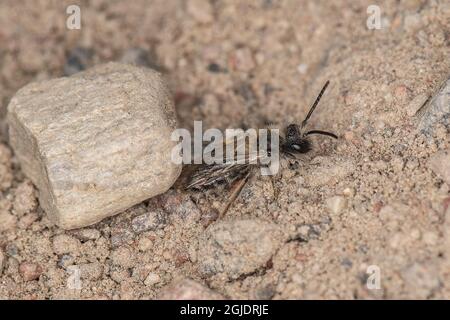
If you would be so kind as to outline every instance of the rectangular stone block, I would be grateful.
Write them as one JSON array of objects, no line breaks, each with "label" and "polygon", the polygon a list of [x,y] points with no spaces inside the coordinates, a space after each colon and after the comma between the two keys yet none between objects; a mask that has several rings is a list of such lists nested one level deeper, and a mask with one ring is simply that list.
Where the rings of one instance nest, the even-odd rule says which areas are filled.
[{"label": "rectangular stone block", "polygon": [[19,90],[8,105],[8,118],[10,141],[24,172],[38,188],[40,203],[52,221],[66,230],[87,226],[120,212],[144,200],[164,192],[170,188],[180,174],[181,166],[171,163],[171,151],[176,142],[170,141],[171,133],[176,127],[176,118],[173,103],[167,87],[160,74],[150,69],[115,63],[109,63],[68,77],[30,84]]}]

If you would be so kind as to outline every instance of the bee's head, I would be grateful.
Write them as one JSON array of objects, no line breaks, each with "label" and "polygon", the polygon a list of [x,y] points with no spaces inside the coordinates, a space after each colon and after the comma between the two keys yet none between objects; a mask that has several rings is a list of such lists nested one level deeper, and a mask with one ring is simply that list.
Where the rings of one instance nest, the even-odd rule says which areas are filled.
[{"label": "bee's head", "polygon": [[288,154],[292,155],[296,154],[305,153],[311,150],[311,144],[307,137],[301,133],[301,129],[299,125],[295,124],[291,124],[286,127],[285,133],[285,137],[282,143],[282,150]]},{"label": "bee's head", "polygon": [[297,154],[306,153],[311,150],[312,146],[308,136],[312,134],[317,134],[329,136],[333,138],[337,139],[336,135],[327,131],[315,130],[306,131],[304,130],[308,122],[308,121],[316,107],[326,89],[329,84],[329,81],[327,81],[322,89],[301,125],[293,124],[288,125],[285,131],[285,136],[281,144],[282,151],[291,156],[295,156]]}]

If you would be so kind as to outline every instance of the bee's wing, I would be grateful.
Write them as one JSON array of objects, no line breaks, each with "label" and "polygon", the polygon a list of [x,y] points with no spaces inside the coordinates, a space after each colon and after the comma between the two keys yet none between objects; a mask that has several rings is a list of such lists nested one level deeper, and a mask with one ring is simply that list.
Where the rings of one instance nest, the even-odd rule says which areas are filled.
[{"label": "bee's wing", "polygon": [[[209,165],[201,165],[194,174],[192,174],[191,179],[186,188],[199,188],[211,186],[220,182],[230,183],[248,174],[252,167],[259,164],[264,159],[266,160],[268,156],[267,150],[258,150],[258,144],[251,148],[249,145],[249,141],[244,134],[216,141],[214,142],[218,144],[222,144],[222,148],[216,149],[215,154],[216,159],[221,159],[223,163],[217,163]],[[230,155],[227,154],[228,147],[233,144],[233,153]],[[236,147],[241,145],[241,148]]]},{"label": "bee's wing", "polygon": [[191,176],[190,180],[185,188],[189,189],[191,188],[198,189],[210,187],[216,184],[222,183],[229,184],[238,179],[248,174],[254,165],[251,165],[247,163],[240,164],[235,161],[229,161],[222,164],[201,165]]},{"label": "bee's wing", "polygon": [[215,164],[211,165],[203,165],[192,175],[189,183],[186,187],[187,189],[194,188],[198,189],[205,188],[209,187],[222,182],[229,183],[237,179],[241,176],[249,172],[250,167],[248,165],[238,164]]}]

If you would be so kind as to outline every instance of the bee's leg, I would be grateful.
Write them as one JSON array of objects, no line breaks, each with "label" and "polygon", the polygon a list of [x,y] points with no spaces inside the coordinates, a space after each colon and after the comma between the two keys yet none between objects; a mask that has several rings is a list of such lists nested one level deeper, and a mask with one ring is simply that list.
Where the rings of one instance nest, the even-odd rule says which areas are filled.
[{"label": "bee's leg", "polygon": [[270,179],[272,186],[274,197],[275,202],[277,202],[278,203],[279,189],[277,185],[274,183],[280,181],[280,178],[275,176],[276,177],[272,176],[271,175]]},{"label": "bee's leg", "polygon": [[220,213],[220,218],[224,216],[233,203],[239,195],[243,188],[247,182],[251,174],[251,171],[249,171],[245,176],[245,177],[238,182],[233,188],[235,190],[233,190],[230,198],[226,205],[222,210]]}]

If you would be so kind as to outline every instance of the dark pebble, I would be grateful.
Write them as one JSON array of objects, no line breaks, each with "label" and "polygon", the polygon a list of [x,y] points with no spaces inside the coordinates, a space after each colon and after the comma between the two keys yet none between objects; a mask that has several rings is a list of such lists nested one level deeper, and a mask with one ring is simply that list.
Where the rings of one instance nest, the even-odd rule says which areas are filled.
[{"label": "dark pebble", "polygon": [[86,69],[90,63],[92,59],[93,54],[93,50],[91,49],[81,47],[77,47],[69,52],[63,71],[65,76],[70,76],[76,73]]},{"label": "dark pebble", "polygon": [[208,71],[212,72],[213,73],[217,73],[222,72],[224,71],[219,64],[215,63],[210,63],[208,66]]}]

